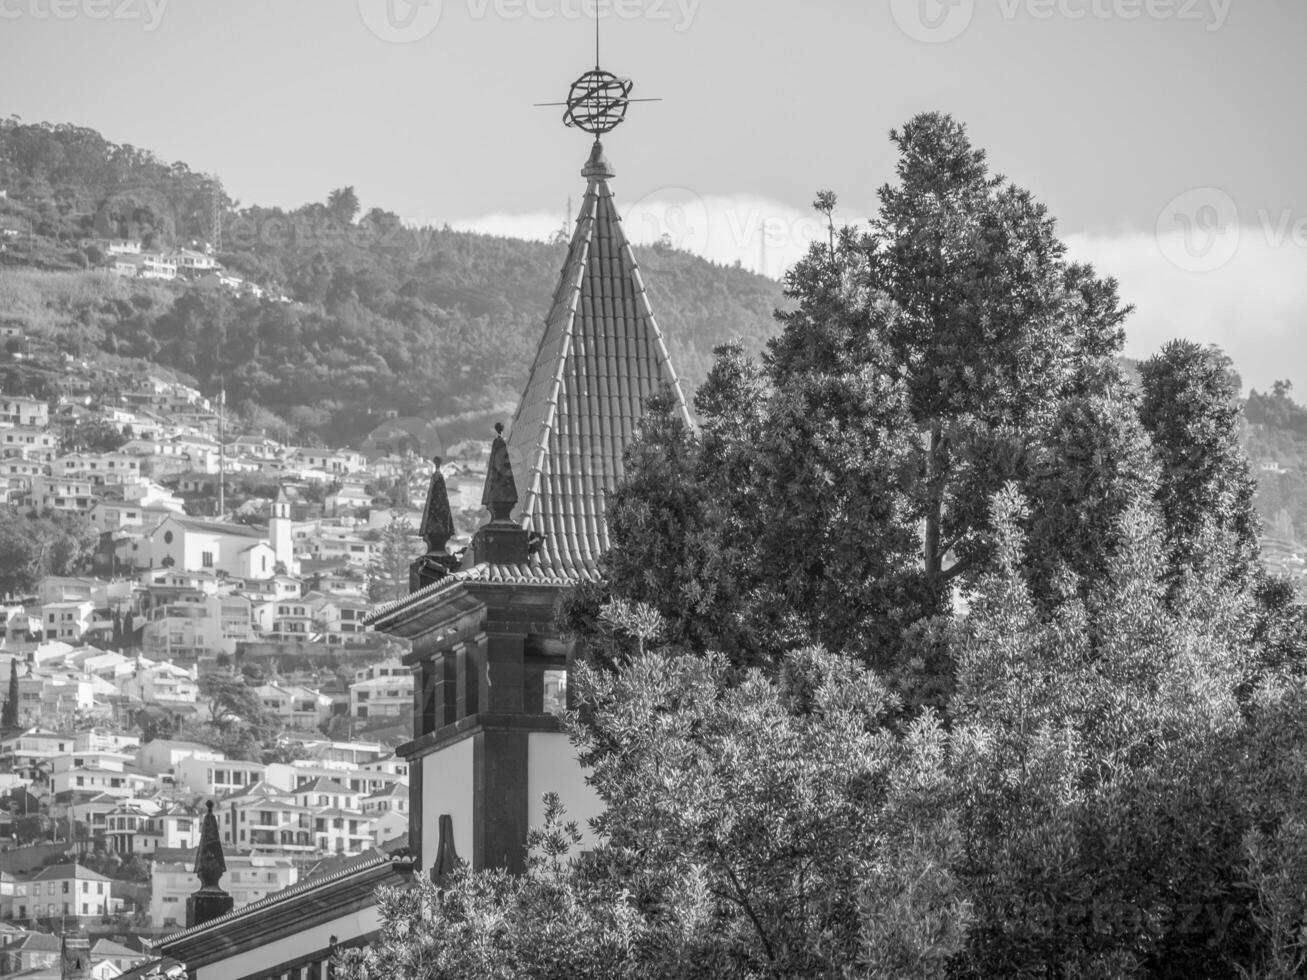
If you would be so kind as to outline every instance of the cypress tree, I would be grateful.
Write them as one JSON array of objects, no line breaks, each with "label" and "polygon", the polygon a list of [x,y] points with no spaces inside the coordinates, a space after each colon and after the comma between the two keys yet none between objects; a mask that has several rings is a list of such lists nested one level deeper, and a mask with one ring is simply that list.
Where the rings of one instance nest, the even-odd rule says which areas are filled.
[{"label": "cypress tree", "polygon": [[14,657],[11,661],[11,670],[8,696],[4,704],[3,711],[0,715],[0,726],[9,729],[16,728],[18,724],[18,701],[19,700],[17,661]]}]

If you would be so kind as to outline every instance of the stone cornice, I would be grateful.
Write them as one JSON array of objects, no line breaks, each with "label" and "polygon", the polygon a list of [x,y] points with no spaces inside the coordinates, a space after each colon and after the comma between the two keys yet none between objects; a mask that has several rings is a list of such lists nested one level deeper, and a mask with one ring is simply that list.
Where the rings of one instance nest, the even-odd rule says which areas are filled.
[{"label": "stone cornice", "polygon": [[551,714],[512,714],[483,712],[460,720],[397,747],[395,754],[410,762],[483,731],[562,732],[562,727],[558,718]]},{"label": "stone cornice", "polygon": [[378,855],[323,877],[302,882],[203,924],[179,931],[163,938],[157,947],[162,954],[183,961],[191,971],[242,951],[253,949],[363,908],[375,901],[375,890],[382,885],[400,885],[408,882],[411,858],[406,855]]}]

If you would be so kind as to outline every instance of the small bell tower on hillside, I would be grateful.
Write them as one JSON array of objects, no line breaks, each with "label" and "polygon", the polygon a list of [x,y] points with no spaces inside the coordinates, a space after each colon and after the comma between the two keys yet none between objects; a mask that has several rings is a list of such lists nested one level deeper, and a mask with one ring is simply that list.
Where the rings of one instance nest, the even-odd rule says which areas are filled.
[{"label": "small bell tower on hillside", "polygon": [[274,561],[285,569],[286,574],[295,575],[296,571],[293,552],[293,539],[291,515],[291,502],[284,487],[279,486],[277,494],[271,505],[269,528],[269,542],[275,553]]}]

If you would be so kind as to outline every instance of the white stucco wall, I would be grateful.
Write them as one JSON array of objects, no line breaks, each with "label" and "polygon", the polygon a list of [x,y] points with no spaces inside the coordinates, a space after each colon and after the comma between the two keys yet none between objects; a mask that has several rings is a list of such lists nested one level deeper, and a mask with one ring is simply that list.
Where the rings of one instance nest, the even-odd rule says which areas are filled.
[{"label": "white stucco wall", "polygon": [[429,869],[436,859],[437,854],[440,814],[449,814],[452,818],[455,848],[460,859],[471,863],[473,856],[473,762],[474,738],[464,739],[421,758],[422,786],[422,821],[420,867]]},{"label": "white stucco wall", "polygon": [[575,820],[583,836],[582,848],[593,846],[594,838],[587,821],[604,810],[602,802],[594,789],[585,783],[585,774],[566,735],[558,733],[531,733],[528,742],[528,825],[534,828],[544,824],[544,793],[557,792],[566,810],[564,820]]}]

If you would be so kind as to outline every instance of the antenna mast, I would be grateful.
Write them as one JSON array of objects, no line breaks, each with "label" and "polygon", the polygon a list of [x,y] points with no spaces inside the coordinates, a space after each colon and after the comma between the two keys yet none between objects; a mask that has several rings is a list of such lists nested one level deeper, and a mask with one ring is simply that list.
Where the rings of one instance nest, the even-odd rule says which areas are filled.
[{"label": "antenna mast", "polygon": [[632,82],[600,68],[600,28],[599,7],[595,6],[595,68],[582,74],[572,85],[565,103],[536,103],[535,106],[564,106],[563,121],[566,126],[578,128],[594,136],[596,145],[600,142],[599,137],[609,132],[623,121],[630,103],[660,101],[656,98],[631,99]]},{"label": "antenna mast", "polygon": [[220,520],[225,513],[225,381],[220,389],[219,402],[220,436],[219,443],[220,463],[218,487],[218,512],[217,516]]},{"label": "antenna mast", "polygon": [[210,200],[209,217],[211,251],[215,254],[219,253],[222,248],[221,211],[221,183],[216,175],[209,175]]}]

